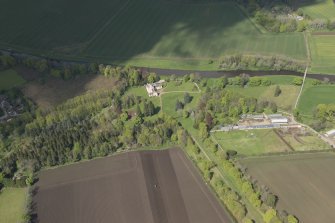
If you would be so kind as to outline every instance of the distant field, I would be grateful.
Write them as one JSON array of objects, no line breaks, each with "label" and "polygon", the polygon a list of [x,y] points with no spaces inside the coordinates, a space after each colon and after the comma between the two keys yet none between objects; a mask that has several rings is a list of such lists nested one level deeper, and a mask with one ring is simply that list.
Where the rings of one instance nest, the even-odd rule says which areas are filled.
[{"label": "distant field", "polygon": [[112,89],[115,84],[114,80],[113,80],[102,75],[85,75],[77,78],[65,81],[61,79],[49,77],[44,84],[35,81],[27,83],[23,88],[24,95],[32,99],[39,106],[43,109],[47,109],[57,105],[69,99],[83,94],[88,91],[93,90],[105,90]]},{"label": "distant field", "polygon": [[309,0],[305,1],[300,1],[302,2],[301,5],[305,13],[313,18],[334,19],[335,17],[335,4],[333,0]]},{"label": "distant field", "polygon": [[304,90],[299,101],[298,108],[300,112],[304,115],[312,116],[313,115],[313,111],[319,103],[320,104],[324,104],[335,103],[335,96],[334,98],[335,92],[335,86],[329,85],[327,86],[322,85],[318,86],[312,86]]},{"label": "distant field", "polygon": [[[11,48],[55,57],[84,60],[98,60],[102,62],[156,67],[190,69],[199,69],[212,70],[218,68],[218,59],[225,55],[240,53],[249,54],[280,55],[302,60],[306,60],[306,49],[302,33],[276,34],[263,34],[258,29],[240,10],[233,2],[201,3],[202,4],[181,3],[162,0],[110,0],[84,1],[74,0],[70,2],[65,0],[37,0],[33,2],[22,2],[18,0],[4,0],[0,9],[0,48]],[[211,59],[215,60],[213,64],[208,63]]]},{"label": "distant field", "polygon": [[[311,35],[309,38],[312,62],[312,68],[310,71],[313,73],[324,73],[335,74],[335,62],[334,64],[335,58],[335,35]],[[334,17],[335,15],[335,8],[334,10]]]},{"label": "distant field", "polygon": [[[170,115],[174,117],[178,117],[182,116],[182,109],[180,112],[176,111],[176,104],[177,100],[181,101],[182,103],[184,100],[184,93],[168,93],[170,94],[165,94],[161,96],[162,98],[163,109],[162,109],[164,113]],[[190,103],[185,105],[184,110],[186,110],[186,112],[189,108],[193,108],[196,107],[198,100],[200,96],[199,94],[190,94],[193,98],[191,102]]]},{"label": "distant field", "polygon": [[25,212],[27,193],[27,189],[25,188],[4,188],[0,193],[0,223],[16,223],[23,222],[22,219]]},{"label": "distant field", "polygon": [[111,157],[103,158],[50,170],[42,171],[38,183],[39,189],[37,195],[33,198],[37,206],[37,215],[40,222],[56,223],[79,223],[106,222],[128,223],[132,222],[147,223],[167,222],[194,223],[209,222],[213,223],[232,222],[229,215],[206,185],[197,171],[180,149],[170,149],[162,151],[146,151],[126,153]]},{"label": "distant field", "polygon": [[333,171],[335,167],[335,155],[332,153],[323,153],[315,154],[301,154],[297,155],[256,158],[249,158],[239,161],[246,166],[251,176],[258,181],[260,185],[265,185],[269,187],[271,192],[279,196],[278,206],[280,210],[285,210],[296,215],[302,223],[308,223],[333,223],[335,218],[335,206],[334,202],[335,198],[335,190],[334,186],[335,172]]},{"label": "distant field", "polygon": [[222,132],[217,132],[211,133],[224,150],[234,150],[238,152],[238,154],[245,155],[255,155],[267,153],[271,153],[293,151],[298,151],[319,150],[330,149],[330,147],[326,144],[319,138],[315,135],[311,134],[302,134],[299,129],[292,129],[287,131],[279,129],[275,130],[269,129],[263,129],[259,130],[238,131]]},{"label": "distant field", "polygon": [[0,71],[0,90],[7,90],[11,88],[23,85],[25,82],[25,80],[14,70],[6,70],[4,71]]},{"label": "distant field", "polygon": [[283,109],[287,111],[291,111],[294,106],[294,104],[299,93],[300,88],[299,86],[289,85],[280,85],[280,89],[282,90],[282,93],[277,97],[274,96],[276,85],[271,85],[273,86],[268,86],[248,87],[244,88],[236,87],[231,87],[227,88],[230,89],[239,93],[245,96],[254,97],[260,100],[266,100],[275,102],[280,109]]}]

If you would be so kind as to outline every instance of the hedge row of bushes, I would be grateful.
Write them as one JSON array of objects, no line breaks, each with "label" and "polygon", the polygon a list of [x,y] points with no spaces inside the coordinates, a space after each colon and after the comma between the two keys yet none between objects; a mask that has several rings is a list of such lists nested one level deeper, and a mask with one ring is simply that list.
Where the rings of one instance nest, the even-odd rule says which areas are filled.
[{"label": "hedge row of bushes", "polygon": [[297,71],[300,72],[304,71],[306,67],[306,63],[278,56],[270,56],[248,55],[235,55],[231,56],[226,56],[221,59],[220,64],[220,68],[226,70],[253,70],[257,69],[270,70],[274,70],[278,71],[283,70]]}]

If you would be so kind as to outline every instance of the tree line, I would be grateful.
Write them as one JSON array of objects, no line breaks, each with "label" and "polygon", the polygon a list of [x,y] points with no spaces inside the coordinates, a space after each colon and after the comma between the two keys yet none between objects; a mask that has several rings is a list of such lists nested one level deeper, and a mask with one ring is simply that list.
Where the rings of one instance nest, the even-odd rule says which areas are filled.
[{"label": "tree line", "polygon": [[254,70],[256,69],[261,70],[277,70],[275,71],[285,70],[296,71],[301,72],[305,70],[307,64],[304,62],[284,57],[276,56],[271,56],[249,55],[233,55],[231,56],[226,56],[221,59],[220,64],[220,68],[226,70],[249,70],[247,69]]}]

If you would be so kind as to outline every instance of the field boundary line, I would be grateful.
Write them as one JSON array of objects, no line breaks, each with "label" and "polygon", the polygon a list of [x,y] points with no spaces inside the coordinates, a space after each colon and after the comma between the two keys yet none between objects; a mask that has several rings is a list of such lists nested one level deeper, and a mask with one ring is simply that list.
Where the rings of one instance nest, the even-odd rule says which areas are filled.
[{"label": "field boundary line", "polygon": [[106,22],[93,36],[87,41],[87,45],[86,49],[107,27],[109,25],[110,25],[113,20],[128,6],[131,1],[132,0],[127,0],[127,1],[113,16],[107,21]]},{"label": "field boundary line", "polygon": [[[257,155],[247,156],[241,157],[243,156],[238,157],[238,160],[248,160],[252,159],[269,158],[275,158],[292,157],[292,160],[313,160],[317,159],[316,157],[308,158],[293,158],[293,156],[306,155],[304,154],[308,155],[317,154],[315,155],[322,154],[334,154],[334,151],[332,150],[319,150],[317,151],[299,151],[289,152],[281,154],[275,154],[277,153],[269,154],[261,154]],[[275,162],[272,160],[270,161],[265,161],[268,162]],[[328,158],[331,159],[333,158]],[[322,159],[324,159],[323,157]]]},{"label": "field boundary line", "polygon": [[306,32],[303,33],[305,44],[305,45],[307,53],[307,57],[309,65],[310,65],[312,61],[311,58],[311,54],[310,50],[308,37],[306,33]]},{"label": "field boundary line", "polygon": [[295,108],[296,109],[301,95],[302,93],[306,78],[308,69],[308,67],[306,67],[303,79],[303,82],[298,96],[296,101],[294,109]]},{"label": "field boundary line", "polygon": [[[213,203],[214,202],[210,199],[209,198],[208,194],[206,194],[206,192],[202,186],[201,188],[201,184],[197,179],[197,178],[189,165],[186,161],[181,155],[182,154],[178,153],[178,157],[180,158],[190,174],[198,185],[202,192],[208,200],[212,207],[217,213],[220,219],[223,220],[220,214],[218,213],[220,213],[217,209]],[[203,177],[199,168],[195,168],[205,184],[207,188],[219,203],[220,203],[224,204],[219,206],[223,206],[223,208],[227,213],[229,215],[230,221],[231,219],[233,223],[234,222],[231,218],[231,214],[229,210],[224,203],[224,202],[221,201],[216,194],[215,190],[210,186]],[[186,156],[188,156],[187,152],[186,152],[182,150]],[[221,174],[219,170],[220,176]],[[191,159],[188,160],[191,161]],[[197,167],[196,164],[195,167]]]}]

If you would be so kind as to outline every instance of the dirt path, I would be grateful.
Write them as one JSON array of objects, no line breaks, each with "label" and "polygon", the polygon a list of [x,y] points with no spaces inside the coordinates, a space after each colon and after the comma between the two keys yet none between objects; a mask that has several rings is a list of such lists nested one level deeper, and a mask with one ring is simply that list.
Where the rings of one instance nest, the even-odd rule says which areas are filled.
[{"label": "dirt path", "polygon": [[276,129],[273,130],[274,132],[280,139],[291,151],[296,151],[294,149],[284,138]]},{"label": "dirt path", "polygon": [[305,31],[303,34],[304,35],[305,47],[306,47],[307,55],[309,65],[310,67],[311,61],[311,56],[309,44],[308,37]]},{"label": "dirt path", "polygon": [[306,78],[308,69],[308,67],[306,67],[303,79],[303,82],[298,96],[296,101],[294,109],[295,107],[296,109],[301,95],[302,93]]}]

